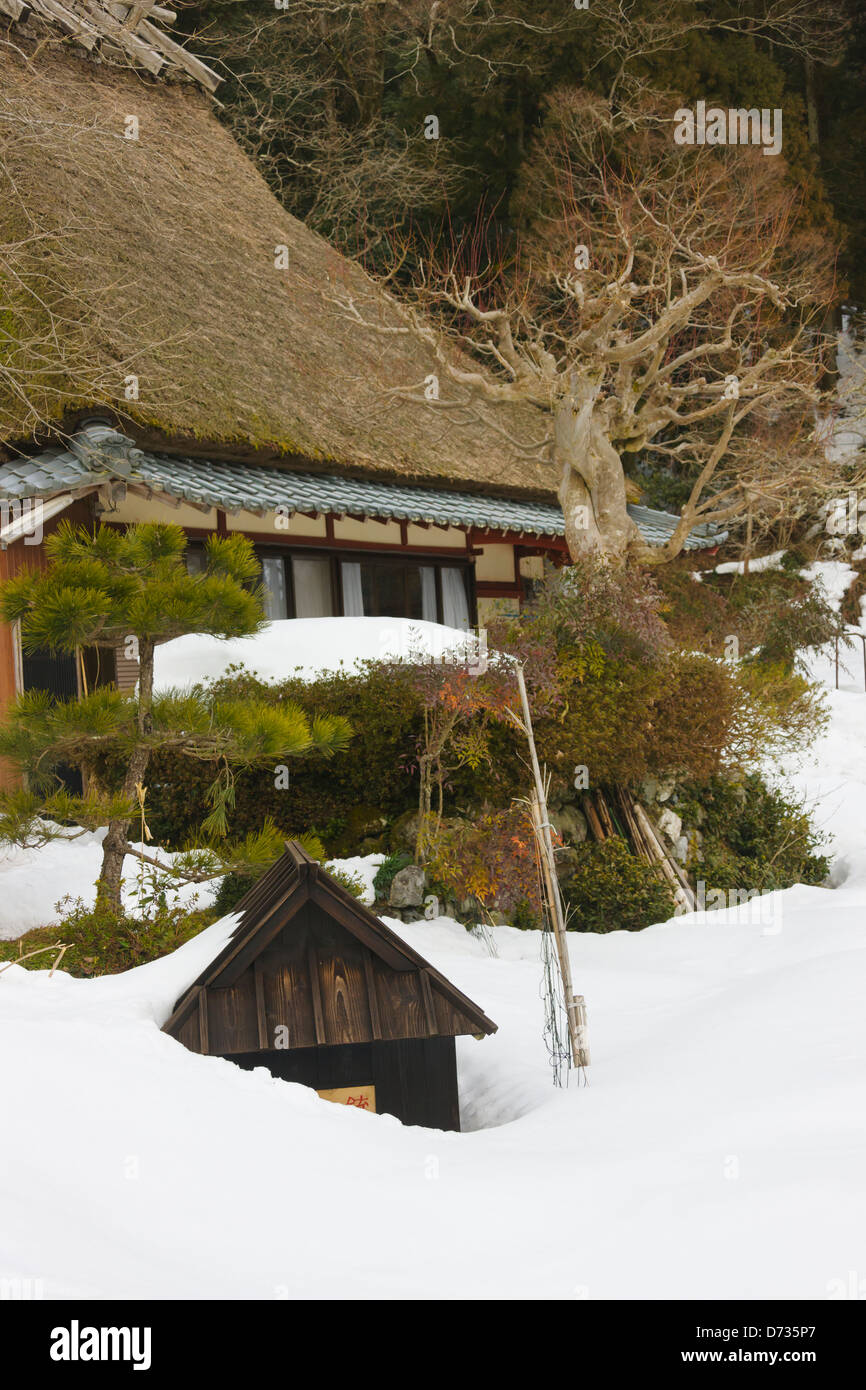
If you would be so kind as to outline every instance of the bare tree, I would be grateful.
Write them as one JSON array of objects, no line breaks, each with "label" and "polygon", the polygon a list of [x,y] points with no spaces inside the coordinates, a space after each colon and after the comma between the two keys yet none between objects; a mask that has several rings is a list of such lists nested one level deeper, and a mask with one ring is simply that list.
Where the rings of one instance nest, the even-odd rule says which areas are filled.
[{"label": "bare tree", "polygon": [[802,57],[808,64],[833,65],[840,60],[851,21],[843,0],[732,0],[728,5],[706,5],[700,0],[594,0],[581,15],[586,28],[592,27],[593,57],[589,71],[606,73],[605,91],[609,100],[632,100],[649,86],[648,66],[681,47],[688,34],[728,32],[748,36],[766,45],[771,44]]},{"label": "bare tree", "polygon": [[[446,254],[431,246],[414,302],[399,326],[380,326],[380,331],[412,333],[428,343],[453,390],[427,402],[430,409],[452,408],[456,400],[523,401],[536,405],[547,429],[533,447],[553,451],[571,554],[596,550],[614,558],[645,549],[627,509],[625,459],[649,448],[689,463],[695,485],[665,556],[676,555],[695,523],[726,520],[741,508],[744,496],[734,476],[716,484],[721,465],[746,438],[752,421],[812,411],[819,397],[817,327],[832,289],[832,249],[819,234],[797,229],[797,194],[786,186],[782,163],[747,148],[685,150],[674,145],[670,122],[645,112],[613,116],[609,106],[568,90],[552,98],[544,136],[528,165],[521,196],[527,235],[510,267],[484,265],[484,235],[460,239]],[[344,312],[366,323],[365,307],[342,296]]]}]

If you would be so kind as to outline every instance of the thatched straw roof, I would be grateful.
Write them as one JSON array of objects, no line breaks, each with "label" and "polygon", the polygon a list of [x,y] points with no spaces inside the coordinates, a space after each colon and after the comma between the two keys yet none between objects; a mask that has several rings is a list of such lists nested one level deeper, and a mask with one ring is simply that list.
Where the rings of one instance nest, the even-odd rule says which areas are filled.
[{"label": "thatched straw roof", "polygon": [[18,447],[28,438],[45,437],[52,422],[69,427],[87,410],[111,408],[123,431],[150,446],[225,457],[295,460],[306,469],[337,470],[549,498],[557,487],[551,465],[524,447],[544,437],[547,422],[531,407],[462,404],[444,379],[440,394],[454,405],[434,410],[423,401],[424,383],[436,367],[414,338],[353,325],[344,308],[348,296],[382,327],[400,328],[401,314],[362,271],[284,211],[213,111],[207,98],[191,84],[169,84],[132,71],[96,64],[81,51],[55,45],[30,56],[21,37],[5,44],[0,27],[0,439]]}]

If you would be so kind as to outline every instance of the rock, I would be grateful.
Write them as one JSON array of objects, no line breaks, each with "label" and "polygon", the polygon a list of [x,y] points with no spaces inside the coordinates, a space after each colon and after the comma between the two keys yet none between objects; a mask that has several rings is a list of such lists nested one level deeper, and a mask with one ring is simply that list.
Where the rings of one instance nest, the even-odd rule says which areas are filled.
[{"label": "rock", "polygon": [[423,868],[415,864],[407,866],[396,873],[392,881],[388,903],[393,907],[402,909],[409,908],[419,908],[423,906],[425,894],[425,874]]},{"label": "rock", "polygon": [[657,799],[658,787],[658,783],[654,777],[649,777],[641,783],[640,792],[641,790],[641,800],[645,802],[653,802]]},{"label": "rock", "polygon": [[389,838],[389,845],[391,852],[405,851],[414,851],[420,820],[420,812],[416,809],[407,811],[400,815],[391,827]]},{"label": "rock", "polygon": [[657,818],[658,827],[670,841],[675,842],[680,838],[682,831],[682,821],[680,816],[670,808],[665,808]]},{"label": "rock", "polygon": [[394,915],[399,915],[400,919],[405,923],[410,924],[425,920],[423,914],[423,909],[413,907],[401,911]]},{"label": "rock", "polygon": [[582,812],[575,805],[564,805],[553,817],[555,827],[564,840],[574,843],[581,843],[587,838],[588,828],[586,819]]},{"label": "rock", "polygon": [[561,881],[570,878],[576,873],[579,862],[579,857],[576,850],[567,846],[555,848],[555,859],[557,879]]},{"label": "rock", "polygon": [[687,829],[677,838],[673,851],[674,855],[682,865],[694,865],[702,861],[702,845],[703,837],[700,831],[692,829]]},{"label": "rock", "polygon": [[676,782],[674,778],[668,778],[660,781],[654,777],[649,777],[641,783],[641,799],[647,802],[666,802],[676,790]]}]

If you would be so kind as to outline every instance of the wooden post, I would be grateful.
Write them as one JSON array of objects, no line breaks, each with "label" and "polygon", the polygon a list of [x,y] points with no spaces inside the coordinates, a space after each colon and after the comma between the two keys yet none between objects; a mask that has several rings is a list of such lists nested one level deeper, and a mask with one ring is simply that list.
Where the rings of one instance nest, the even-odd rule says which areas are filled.
[{"label": "wooden post", "polygon": [[531,802],[533,822],[538,844],[556,942],[565,999],[570,1043],[574,1065],[580,1067],[589,1066],[590,1058],[587,1037],[586,1007],[583,996],[575,996],[572,981],[562,900],[559,890],[545,788],[538,759],[522,665],[516,661],[515,666],[523,716],[523,727],[529,746],[534,786]]},{"label": "wooden post", "polygon": [[745,546],[745,553],[743,563],[743,577],[747,576],[750,571],[750,564],[753,541],[753,504],[751,494],[747,494],[748,503],[747,516],[747,526]]}]

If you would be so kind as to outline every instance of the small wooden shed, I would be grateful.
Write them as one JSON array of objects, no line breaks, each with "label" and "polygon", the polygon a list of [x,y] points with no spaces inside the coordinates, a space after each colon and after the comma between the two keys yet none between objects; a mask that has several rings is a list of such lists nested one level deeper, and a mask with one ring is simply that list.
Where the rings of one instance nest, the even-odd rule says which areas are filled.
[{"label": "small wooden shed", "polygon": [[285,853],[235,908],[241,919],[228,943],[178,1001],[163,1030],[195,1052],[223,1057],[247,1068],[265,1065],[274,1076],[313,1087],[325,1098],[396,1116],[405,1123],[451,1130],[460,1129],[455,1036],[493,1034],[497,1027],[479,1008],[338,883],[295,842],[287,842]]}]

